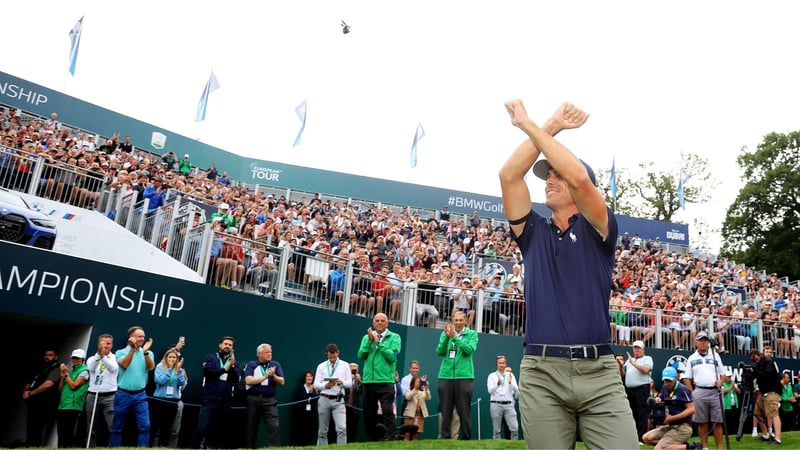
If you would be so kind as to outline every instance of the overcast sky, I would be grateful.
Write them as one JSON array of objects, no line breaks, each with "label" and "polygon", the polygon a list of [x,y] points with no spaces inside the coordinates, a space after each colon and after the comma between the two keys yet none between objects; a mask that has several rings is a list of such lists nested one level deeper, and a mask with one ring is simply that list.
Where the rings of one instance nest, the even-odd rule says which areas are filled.
[{"label": "overcast sky", "polygon": [[[713,192],[711,205],[690,205],[675,218],[689,223],[702,215],[711,227],[719,227],[741,184],[735,159],[743,145],[753,149],[768,132],[786,132],[798,129],[800,96],[796,65],[800,3],[788,1],[752,2],[730,1],[585,1],[555,2],[523,1],[378,1],[160,2],[41,1],[33,5],[17,1],[4,5],[3,71],[247,157],[500,196],[497,172],[524,135],[511,125],[502,103],[513,98],[523,98],[532,118],[541,124],[562,101],[571,101],[592,114],[585,127],[559,135],[560,140],[597,170],[610,169],[614,156],[618,168],[634,171],[641,161],[654,161],[678,175],[680,151],[708,157],[722,185]],[[68,75],[69,31],[85,15],[75,77]],[[206,122],[195,122],[196,107],[212,69],[221,87],[210,96]],[[291,147],[301,124],[293,110],[307,98],[308,120],[300,147]],[[418,167],[409,168],[409,152],[418,121],[427,133],[418,146]],[[544,202],[543,182],[530,179],[533,201]],[[344,36],[340,23],[344,19],[353,31]]]}]

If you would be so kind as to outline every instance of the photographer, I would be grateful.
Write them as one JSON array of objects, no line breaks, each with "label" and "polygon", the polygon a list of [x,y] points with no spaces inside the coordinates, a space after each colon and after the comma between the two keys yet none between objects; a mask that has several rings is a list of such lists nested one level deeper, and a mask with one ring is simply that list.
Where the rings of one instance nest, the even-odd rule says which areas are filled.
[{"label": "photographer", "polygon": [[655,450],[680,450],[697,448],[694,444],[686,443],[692,434],[691,418],[694,413],[694,405],[692,401],[692,393],[687,387],[677,381],[677,370],[672,367],[666,367],[662,372],[663,384],[658,397],[648,400],[648,405],[653,409],[664,408],[664,420],[662,425],[644,434],[643,443],[650,445],[655,445]]},{"label": "photographer", "polygon": [[770,357],[763,355],[756,348],[750,351],[749,355],[754,364],[752,370],[762,395],[756,402],[754,416],[758,416],[760,421],[766,420],[769,431],[766,435],[762,434],[761,440],[766,441],[774,440],[776,444],[781,444],[781,421],[779,415],[780,398],[782,393],[782,386],[780,380],[780,373],[776,364]]}]

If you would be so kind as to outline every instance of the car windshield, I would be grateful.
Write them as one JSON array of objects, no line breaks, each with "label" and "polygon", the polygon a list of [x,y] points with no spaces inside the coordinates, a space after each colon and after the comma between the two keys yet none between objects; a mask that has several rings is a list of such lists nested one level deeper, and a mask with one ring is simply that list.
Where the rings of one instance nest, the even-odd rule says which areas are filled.
[{"label": "car windshield", "polygon": [[20,197],[14,194],[12,194],[6,191],[0,190],[0,202],[11,204],[23,208],[30,209],[25,201]]}]

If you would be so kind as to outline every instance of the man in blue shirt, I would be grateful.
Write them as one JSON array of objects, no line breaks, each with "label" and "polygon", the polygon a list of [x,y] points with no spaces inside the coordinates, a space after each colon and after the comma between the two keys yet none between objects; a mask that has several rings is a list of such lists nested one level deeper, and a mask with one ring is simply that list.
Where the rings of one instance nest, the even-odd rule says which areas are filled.
[{"label": "man in blue shirt", "polygon": [[129,412],[134,411],[138,431],[137,446],[146,448],[149,444],[150,429],[149,411],[145,389],[148,378],[148,372],[155,368],[153,352],[149,350],[153,343],[152,337],[145,342],[145,332],[141,326],[134,326],[129,328],[127,346],[117,351],[115,355],[119,367],[117,383],[117,391],[114,401],[114,416],[110,438],[110,447],[117,447],[121,445],[123,429]]},{"label": "man in blue shirt", "polygon": [[269,446],[275,447],[280,446],[280,440],[278,410],[276,395],[276,386],[284,386],[285,380],[281,365],[272,359],[272,346],[263,342],[257,348],[257,360],[248,362],[245,371],[245,380],[247,391],[246,403],[247,407],[247,448],[257,448],[256,443],[258,434],[259,422],[262,418],[266,422]]},{"label": "man in blue shirt", "polygon": [[[589,448],[638,448],[635,424],[625,394],[611,347],[608,313],[618,223],[596,187],[593,170],[552,137],[562,130],[580,127],[588,118],[588,114],[571,104],[565,102],[541,128],[530,119],[521,100],[514,100],[505,104],[513,124],[525,132],[528,137],[507,160],[499,173],[505,211],[516,243],[522,252],[524,264],[534,270],[525,271],[524,288],[526,303],[526,328],[524,356],[520,369],[520,409],[527,448],[574,448],[576,427]],[[553,212],[550,218],[543,217],[533,210],[528,186],[524,177],[532,167],[534,175],[545,180],[545,205]],[[546,159],[537,161],[542,153]]]},{"label": "man in blue shirt", "polygon": [[160,177],[154,177],[151,185],[145,188],[141,197],[149,199],[148,212],[152,211],[163,205],[166,197],[166,191],[163,187],[163,179]]}]

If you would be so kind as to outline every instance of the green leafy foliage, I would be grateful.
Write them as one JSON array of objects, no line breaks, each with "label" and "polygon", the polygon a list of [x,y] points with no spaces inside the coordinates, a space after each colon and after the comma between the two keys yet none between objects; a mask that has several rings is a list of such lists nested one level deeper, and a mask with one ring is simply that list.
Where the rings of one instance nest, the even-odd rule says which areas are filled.
[{"label": "green leafy foliage", "polygon": [[743,170],[745,184],[728,210],[721,232],[724,239],[721,255],[770,272],[775,272],[796,279],[800,276],[800,233],[800,132],[796,131],[787,134],[769,133],[753,153],[744,148],[736,161]]},{"label": "green leafy foliage", "polygon": [[683,154],[683,164],[677,154],[675,163],[668,166],[659,165],[651,161],[641,162],[636,170],[617,168],[617,199],[612,199],[609,184],[610,170],[599,170],[597,176],[599,187],[604,194],[606,201],[616,213],[630,216],[662,221],[671,221],[680,208],[678,196],[678,178],[681,164],[690,177],[684,188],[684,202],[699,204],[709,201],[710,196],[709,192],[718,184],[708,167],[708,160],[694,154]]}]

